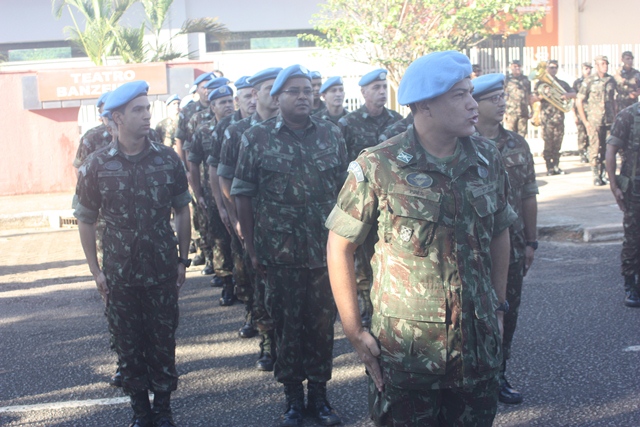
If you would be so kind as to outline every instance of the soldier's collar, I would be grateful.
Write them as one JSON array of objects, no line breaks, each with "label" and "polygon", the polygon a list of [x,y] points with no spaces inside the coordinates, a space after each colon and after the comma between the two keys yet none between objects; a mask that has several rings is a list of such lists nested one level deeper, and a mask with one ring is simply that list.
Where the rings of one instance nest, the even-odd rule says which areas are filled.
[{"label": "soldier's collar", "polygon": [[[274,126],[277,133],[280,132],[283,127],[285,127],[291,131],[292,131],[286,124],[280,112],[279,112],[276,118],[275,126]],[[315,126],[314,117],[313,119],[311,115],[310,114],[308,124],[304,129],[305,131],[310,128]]]}]

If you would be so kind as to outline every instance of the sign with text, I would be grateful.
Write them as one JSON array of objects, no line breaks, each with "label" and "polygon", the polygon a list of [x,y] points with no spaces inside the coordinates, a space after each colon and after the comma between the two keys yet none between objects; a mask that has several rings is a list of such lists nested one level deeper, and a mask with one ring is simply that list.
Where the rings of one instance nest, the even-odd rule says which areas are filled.
[{"label": "sign with text", "polygon": [[39,101],[59,101],[98,98],[101,94],[115,89],[125,83],[136,80],[146,80],[149,85],[149,95],[167,94],[167,72],[165,63],[155,63],[151,64],[130,64],[115,66],[42,71],[37,74]]}]

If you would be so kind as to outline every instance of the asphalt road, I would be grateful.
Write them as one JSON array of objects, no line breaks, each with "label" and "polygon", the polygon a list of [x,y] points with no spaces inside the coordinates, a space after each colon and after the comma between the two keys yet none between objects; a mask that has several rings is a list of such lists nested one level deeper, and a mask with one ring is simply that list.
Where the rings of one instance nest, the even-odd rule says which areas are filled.
[{"label": "asphalt road", "polygon": [[[640,381],[637,375],[640,358],[640,309],[624,308],[619,263],[620,243],[577,243],[541,242],[533,269],[525,281],[521,314],[508,373],[512,385],[524,393],[525,403],[514,406],[500,405],[494,426],[640,426]],[[128,426],[130,410],[120,391],[105,384],[115,367],[115,356],[108,348],[108,337],[102,304],[85,265],[76,230],[59,231],[13,231],[0,233],[0,358],[0,426]],[[243,306],[218,307],[219,289],[212,289],[196,267],[189,270],[188,283],[181,295],[177,355],[180,384],[172,402],[178,426],[273,426],[284,408],[282,388],[269,373],[257,372],[253,367],[258,351],[258,338],[242,340],[236,334],[243,321]],[[371,426],[366,413],[366,382],[364,372],[337,322],[334,355],[334,378],[329,384],[329,398],[347,426]],[[316,425],[310,419],[304,425]]]}]

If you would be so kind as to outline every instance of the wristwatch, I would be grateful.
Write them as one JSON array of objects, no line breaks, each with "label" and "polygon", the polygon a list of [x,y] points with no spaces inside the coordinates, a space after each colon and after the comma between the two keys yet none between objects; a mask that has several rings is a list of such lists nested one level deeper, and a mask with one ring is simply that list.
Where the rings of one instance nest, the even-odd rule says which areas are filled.
[{"label": "wristwatch", "polygon": [[187,268],[190,267],[191,263],[191,259],[186,259],[179,257],[178,258],[178,263],[180,263],[184,265],[186,269]]},{"label": "wristwatch", "polygon": [[509,311],[509,304],[506,300],[498,306],[495,311],[503,311],[506,315]]},{"label": "wristwatch", "polygon": [[538,242],[539,241],[527,241],[526,244],[526,246],[530,246],[531,247],[535,250],[537,250],[539,245]]}]

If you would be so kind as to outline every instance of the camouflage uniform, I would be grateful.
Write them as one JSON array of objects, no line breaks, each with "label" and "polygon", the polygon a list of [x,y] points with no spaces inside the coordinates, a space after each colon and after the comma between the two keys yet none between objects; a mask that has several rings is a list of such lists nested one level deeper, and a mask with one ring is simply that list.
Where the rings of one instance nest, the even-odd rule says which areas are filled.
[{"label": "camouflage uniform", "polygon": [[349,113],[349,111],[345,109],[344,108],[342,112],[340,115],[336,116],[331,116],[327,108],[325,108],[312,115],[324,120],[328,120],[337,125],[340,119]]},{"label": "camouflage uniform", "polygon": [[177,240],[170,224],[171,208],[178,209],[188,205],[190,199],[185,171],[181,161],[173,150],[148,140],[148,145],[139,155],[127,156],[118,149],[117,141],[113,141],[108,148],[92,155],[81,168],[76,192],[79,202],[74,214],[81,222],[94,223],[100,212],[107,224],[104,234],[104,272],[110,291],[107,304],[108,321],[119,358],[124,392],[130,395],[149,389],[158,392],[169,392],[176,389],[178,377],[175,367],[175,331],[178,325]]},{"label": "camouflage uniform", "polygon": [[614,76],[617,86],[616,85],[617,94],[616,98],[617,104],[617,110],[619,111],[639,101],[638,98],[632,98],[629,96],[630,92],[637,92],[640,88],[640,71],[633,68],[626,70],[622,66]]},{"label": "camouflage uniform", "polygon": [[[564,122],[565,116],[564,112],[560,110],[544,99],[541,99],[541,122],[544,145],[543,156],[547,165],[547,170],[551,171],[559,165],[560,153],[564,135]],[[566,82],[561,80],[556,77],[555,81],[566,91],[571,93],[572,89]],[[538,81],[535,87],[535,91],[536,95],[540,96],[540,85],[544,82]]]},{"label": "camouflage uniform", "polygon": [[585,80],[577,96],[583,103],[586,117],[592,128],[592,134],[588,135],[589,139],[589,157],[594,173],[602,174],[604,167],[603,162],[604,162],[606,147],[606,138],[614,119],[615,114],[614,107],[614,98],[616,91],[616,83],[613,77],[607,74],[601,79],[596,72]]},{"label": "camouflage uniform", "polygon": [[311,114],[311,115],[315,115],[323,110],[327,109],[326,108],[326,104],[325,102],[321,100],[319,105],[318,108],[312,109]]},{"label": "camouflage uniform", "polygon": [[[379,116],[373,117],[369,115],[367,107],[363,106],[339,120],[339,125],[344,136],[348,154],[348,160],[353,161],[363,149],[377,145],[381,134],[386,128],[403,119],[399,113],[385,108]],[[373,247],[375,243],[375,233],[371,233],[370,238],[362,245],[357,248],[355,255],[355,268],[359,302],[362,319],[365,326],[369,326],[372,313],[372,308],[369,294],[373,277],[370,263],[374,252]]]},{"label": "camouflage uniform", "polygon": [[[495,309],[499,306],[491,281],[489,249],[492,239],[515,222],[516,215],[507,202],[508,180],[498,151],[493,143],[478,137],[460,138],[453,156],[438,160],[422,148],[413,132],[405,132],[373,148],[365,150],[349,167],[350,173],[326,225],[334,232],[357,244],[362,244],[371,230],[377,229],[378,239],[373,260],[375,279],[371,293],[374,306],[371,332],[378,340],[381,350],[379,360],[386,388],[382,393],[370,387],[370,412],[380,425],[402,425],[407,414],[402,412],[409,404],[416,421],[407,425],[433,425],[424,420],[429,414],[414,412],[419,408],[432,411],[434,406],[441,408],[440,416],[446,418],[446,425],[470,425],[468,420],[475,420],[475,426],[490,426],[497,409],[498,389],[497,375],[503,361],[502,346]],[[471,397],[463,397],[473,388],[476,393]]]},{"label": "camouflage uniform", "polygon": [[413,114],[409,113],[404,119],[400,120],[386,128],[379,137],[378,140],[379,142],[383,142],[388,139],[401,133],[406,131],[414,122]]},{"label": "camouflage uniform", "polygon": [[522,75],[515,77],[511,74],[506,76],[505,85],[505,93],[509,96],[506,100],[506,108],[503,122],[506,129],[516,132],[526,138],[529,116],[529,101],[531,93],[531,83],[526,75]]},{"label": "camouflage uniform", "polygon": [[89,130],[82,136],[73,164],[74,168],[79,168],[87,157],[94,152],[108,145],[112,140],[112,136],[108,131],[106,125],[102,124]]},{"label": "camouflage uniform", "polygon": [[[580,119],[576,104],[574,102],[574,113],[577,118],[577,122],[578,146],[580,153],[583,158],[587,158],[588,149],[589,145],[587,132],[584,124]],[[584,82],[584,77],[580,77],[574,81],[573,86],[573,91],[577,94],[580,90]],[[586,102],[585,104],[585,112],[586,110]]]},{"label": "camouflage uniform", "polygon": [[191,102],[181,109],[178,118],[178,122],[175,137],[181,140],[185,145],[190,137],[188,129],[188,125],[191,118],[195,113],[205,110],[209,110],[209,106],[204,106],[199,102]]},{"label": "camouflage uniform", "polygon": [[166,117],[157,124],[155,130],[158,135],[159,141],[160,142],[169,147],[175,147],[175,138],[177,127],[177,120],[170,117]]},{"label": "camouflage uniform", "polygon": [[329,122],[312,117],[300,137],[284,124],[282,117],[278,116],[252,127],[243,134],[239,157],[232,188],[232,195],[242,195],[253,198],[255,209],[254,243],[259,262],[267,267],[265,304],[275,326],[276,343],[278,351],[274,372],[276,379],[283,383],[300,383],[305,380],[321,383],[331,379],[333,342],[336,308],[332,297],[326,264],[326,244],[328,232],[324,227],[324,223],[335,201],[346,170],[346,149],[338,127]]}]

